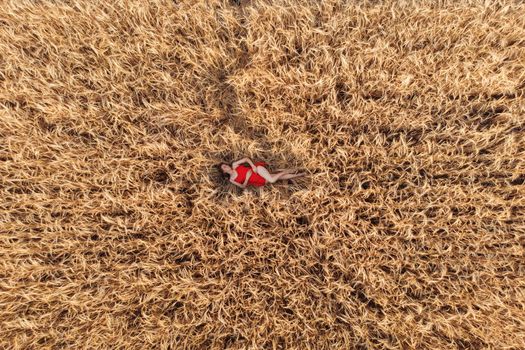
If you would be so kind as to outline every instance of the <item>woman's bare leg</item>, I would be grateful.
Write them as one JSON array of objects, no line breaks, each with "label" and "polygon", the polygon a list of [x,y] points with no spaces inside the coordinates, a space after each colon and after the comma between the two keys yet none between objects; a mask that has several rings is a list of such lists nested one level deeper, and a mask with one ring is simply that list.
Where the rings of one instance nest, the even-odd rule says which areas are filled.
[{"label": "woman's bare leg", "polygon": [[262,177],[268,182],[270,183],[274,183],[282,176],[288,174],[285,172],[278,172],[280,173],[270,174],[269,172],[265,167],[261,166],[257,166],[257,173]]},{"label": "woman's bare leg", "polygon": [[304,176],[306,174],[304,173],[299,173],[297,174],[285,174],[279,177],[278,180],[284,180],[291,179]]},{"label": "woman's bare leg", "polygon": [[276,169],[277,172],[285,172],[292,173],[296,171],[297,170],[291,169]]},{"label": "woman's bare leg", "polygon": [[257,169],[258,174],[270,183],[274,183],[278,180],[282,180],[289,179],[301,176],[305,175],[303,174],[305,173],[297,174],[291,174],[285,171],[279,172],[280,173],[270,174],[269,172],[266,168],[262,166],[258,166]]}]

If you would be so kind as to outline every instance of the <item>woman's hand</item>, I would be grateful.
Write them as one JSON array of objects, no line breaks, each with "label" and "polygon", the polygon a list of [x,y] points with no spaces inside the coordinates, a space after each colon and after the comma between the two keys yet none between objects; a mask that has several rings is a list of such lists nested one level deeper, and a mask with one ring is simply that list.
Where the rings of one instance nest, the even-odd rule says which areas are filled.
[{"label": "woman's hand", "polygon": [[256,167],[250,158],[245,157],[233,163],[232,164],[232,168],[235,168],[241,164],[246,163],[248,163],[250,166],[253,172],[253,173],[257,173],[257,165]]},{"label": "woman's hand", "polygon": [[250,169],[246,174],[246,176],[244,182],[241,184],[240,184],[234,180],[230,178],[230,183],[234,184],[234,185],[243,189],[247,188],[249,179],[252,173],[252,172]]},{"label": "woman's hand", "polygon": [[254,163],[253,163],[251,159],[247,158],[246,157],[246,162],[249,164],[252,169],[253,173],[257,173],[257,165],[256,167]]},{"label": "woman's hand", "polygon": [[242,183],[243,188],[246,188],[250,177],[251,175],[251,171],[248,171],[246,174],[245,180],[243,184]]}]

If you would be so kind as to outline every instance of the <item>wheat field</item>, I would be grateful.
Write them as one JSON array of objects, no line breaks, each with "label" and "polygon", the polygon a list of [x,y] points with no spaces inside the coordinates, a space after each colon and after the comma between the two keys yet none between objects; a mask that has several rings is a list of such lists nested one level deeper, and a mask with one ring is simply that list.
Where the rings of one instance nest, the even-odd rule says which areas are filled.
[{"label": "wheat field", "polygon": [[[0,349],[525,349],[525,4],[515,1],[276,1],[1,0],[0,15]],[[220,162],[231,162],[245,156],[270,163],[272,169],[293,167],[308,172],[306,178],[244,191],[225,182],[216,168]]]}]

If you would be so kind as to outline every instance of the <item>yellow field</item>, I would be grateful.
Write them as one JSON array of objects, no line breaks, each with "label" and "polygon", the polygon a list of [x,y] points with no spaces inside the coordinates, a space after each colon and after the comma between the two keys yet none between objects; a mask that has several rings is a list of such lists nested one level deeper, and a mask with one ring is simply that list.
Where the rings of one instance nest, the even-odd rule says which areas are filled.
[{"label": "yellow field", "polygon": [[[426,1],[396,2],[280,1],[182,1],[2,0],[0,12],[0,349],[525,349],[525,5],[516,1]],[[269,162],[273,168],[304,168],[307,178],[243,192],[222,180],[216,166],[221,161],[230,162],[245,156]]]}]

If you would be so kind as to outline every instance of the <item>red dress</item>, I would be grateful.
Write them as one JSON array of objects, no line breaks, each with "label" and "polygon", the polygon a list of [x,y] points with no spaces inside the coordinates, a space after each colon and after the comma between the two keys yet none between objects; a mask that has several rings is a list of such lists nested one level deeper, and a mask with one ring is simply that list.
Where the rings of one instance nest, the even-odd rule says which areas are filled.
[{"label": "red dress", "polygon": [[[250,166],[240,165],[234,169],[237,173],[237,177],[233,180],[239,184],[243,184],[246,178],[248,171],[252,170]],[[266,184],[266,180],[261,176],[257,173],[252,172],[247,184],[258,187],[264,186]],[[255,162],[254,165],[257,166],[261,165],[262,166],[268,165],[264,162]]]}]

